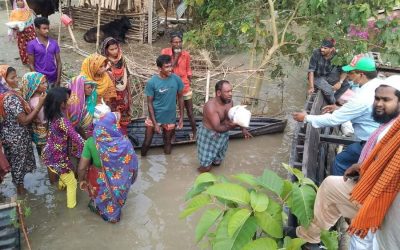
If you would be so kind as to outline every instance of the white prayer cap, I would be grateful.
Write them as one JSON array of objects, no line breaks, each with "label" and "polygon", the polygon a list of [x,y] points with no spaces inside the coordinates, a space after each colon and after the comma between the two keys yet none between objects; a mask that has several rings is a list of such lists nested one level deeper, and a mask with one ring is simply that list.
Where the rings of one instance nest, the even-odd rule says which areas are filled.
[{"label": "white prayer cap", "polygon": [[395,89],[400,91],[400,75],[393,75],[391,76],[390,76],[383,81],[381,85],[385,85],[395,88]]}]

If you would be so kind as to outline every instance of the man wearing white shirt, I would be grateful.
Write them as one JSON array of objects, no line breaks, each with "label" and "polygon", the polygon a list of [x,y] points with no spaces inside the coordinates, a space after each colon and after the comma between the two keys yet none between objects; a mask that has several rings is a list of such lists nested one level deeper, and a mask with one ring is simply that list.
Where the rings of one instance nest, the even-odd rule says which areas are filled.
[{"label": "man wearing white shirt", "polygon": [[[343,175],[346,169],[357,162],[364,144],[368,139],[370,135],[379,125],[372,117],[372,106],[374,99],[375,90],[383,81],[378,79],[374,59],[359,55],[354,57],[350,64],[342,68],[343,71],[348,72],[348,77],[354,82],[360,85],[360,89],[353,98],[332,113],[328,113],[321,115],[309,115],[305,112],[297,112],[293,113],[293,117],[296,121],[301,122],[305,121],[311,123],[312,126],[316,128],[336,126],[348,121],[351,121],[353,125],[356,139],[361,141],[349,145],[339,154],[336,157],[331,173],[334,175]],[[328,109],[332,107],[331,105]]]}]

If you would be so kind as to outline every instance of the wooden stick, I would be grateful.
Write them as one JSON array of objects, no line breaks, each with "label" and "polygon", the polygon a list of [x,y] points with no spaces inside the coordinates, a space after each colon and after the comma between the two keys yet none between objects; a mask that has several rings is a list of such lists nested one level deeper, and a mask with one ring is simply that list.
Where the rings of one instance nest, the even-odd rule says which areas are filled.
[{"label": "wooden stick", "polygon": [[59,0],[59,6],[60,22],[58,32],[58,42],[59,46],[61,42],[61,27],[63,23],[61,18],[62,16],[62,5],[61,0]]},{"label": "wooden stick", "polygon": [[31,250],[31,248],[27,232],[25,226],[25,224],[23,218],[23,213],[21,207],[21,205],[17,203],[17,212],[19,217],[20,223],[22,225],[20,225],[23,231],[24,236],[28,249]]},{"label": "wooden stick", "polygon": [[153,22],[152,24],[153,18],[153,0],[148,0],[148,33],[147,31],[148,39],[148,44],[151,45],[152,45],[152,38]]},{"label": "wooden stick", "polygon": [[210,70],[207,70],[207,77],[206,88],[206,92],[205,101],[206,103],[209,99],[209,95],[210,79]]},{"label": "wooden stick", "polygon": [[6,9],[7,15],[8,19],[9,17],[9,13],[8,0],[5,0]]},{"label": "wooden stick", "polygon": [[101,8],[100,4],[96,5],[98,6],[98,17],[97,28],[96,43],[96,52],[97,52],[99,47],[100,33],[100,26],[101,12]]}]

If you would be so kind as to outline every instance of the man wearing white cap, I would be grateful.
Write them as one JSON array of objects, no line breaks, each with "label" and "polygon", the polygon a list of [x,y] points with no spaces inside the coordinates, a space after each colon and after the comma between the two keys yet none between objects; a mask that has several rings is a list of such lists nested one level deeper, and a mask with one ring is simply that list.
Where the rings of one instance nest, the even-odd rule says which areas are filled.
[{"label": "man wearing white cap", "polygon": [[399,223],[393,218],[400,218],[400,212],[397,207],[392,207],[400,203],[398,193],[400,186],[400,106],[400,76],[391,76],[382,83],[375,91],[375,99],[373,105],[373,119],[381,124],[377,130],[373,132],[363,149],[358,163],[346,170],[344,177],[338,176],[328,176],[321,184],[316,197],[314,208],[314,218],[308,228],[300,226],[296,228],[285,228],[286,235],[293,237],[300,237],[309,243],[316,244],[320,243],[320,234],[322,230],[327,230],[334,225],[341,216],[352,219],[348,232],[363,238],[370,232],[374,232],[379,229],[377,238],[381,249],[397,249],[400,244],[398,233]]}]

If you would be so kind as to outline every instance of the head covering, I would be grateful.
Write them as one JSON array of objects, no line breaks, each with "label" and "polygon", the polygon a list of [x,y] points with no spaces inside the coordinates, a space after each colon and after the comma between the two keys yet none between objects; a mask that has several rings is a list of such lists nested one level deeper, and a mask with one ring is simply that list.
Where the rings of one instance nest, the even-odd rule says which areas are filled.
[{"label": "head covering", "polygon": [[392,87],[395,89],[400,91],[400,75],[393,75],[391,76],[390,76],[383,81],[381,85],[384,85]]},{"label": "head covering", "polygon": [[13,3],[13,9],[10,14],[9,19],[9,21],[16,21],[29,22],[33,21],[33,18],[34,16],[26,1],[27,0],[24,0],[24,7],[22,8],[18,8],[17,5],[16,0],[14,0]]},{"label": "head covering", "polygon": [[321,44],[321,47],[333,48],[334,47],[336,42],[335,41],[334,39],[324,39]]},{"label": "head covering", "polygon": [[[102,43],[100,49],[101,47],[100,53],[101,51],[101,55],[105,56],[112,64],[116,64],[117,63],[121,60],[122,56],[122,49],[119,42],[115,39],[112,37],[107,37]],[[112,41],[115,41],[118,48],[118,54],[117,58],[113,58],[109,56],[107,49],[108,44]]]},{"label": "head covering", "polygon": [[[124,204],[131,186],[135,180],[138,170],[138,160],[132,145],[128,138],[122,134],[118,128],[118,122],[115,113],[110,112],[105,115],[95,124],[94,133],[94,138],[96,143],[96,147],[101,159],[103,173],[100,179],[105,182],[107,188],[103,189],[100,189],[95,201],[97,207],[99,212],[102,213],[103,218],[107,218],[107,220],[116,222],[120,220],[121,209]],[[110,203],[110,199],[106,199],[104,197],[112,199]]]},{"label": "head covering", "polygon": [[105,104],[103,98],[101,102],[101,103],[96,105],[94,113],[94,122],[96,122],[102,117],[111,111],[110,107]]},{"label": "head covering", "polygon": [[371,72],[376,71],[375,61],[371,58],[362,54],[361,54],[354,56],[352,60],[349,65],[343,66],[342,69],[343,71],[348,72],[355,70],[358,70],[367,72]]},{"label": "head covering", "polygon": [[103,96],[108,88],[113,84],[112,80],[111,79],[107,73],[105,73],[101,76],[96,76],[96,73],[104,63],[107,59],[107,58],[103,56],[96,53],[90,55],[86,58],[84,60],[82,64],[81,71],[81,75],[85,76],[88,81],[96,82],[97,86],[96,87],[96,91],[98,96]]},{"label": "head covering", "polygon": [[[85,76],[79,75],[79,76],[72,78],[71,82],[68,84],[68,88],[71,90],[71,94],[68,103],[67,116],[70,121],[74,127],[78,125],[83,125],[82,122],[84,118],[88,115],[91,117],[93,117],[95,107],[97,99],[96,87],[96,83],[87,79]],[[85,96],[84,85],[93,85],[94,88],[90,96]],[[88,120],[88,123],[92,123],[92,119]]]},{"label": "head covering", "polygon": [[8,65],[0,65],[0,94],[5,92],[9,90],[9,86],[8,88],[6,81],[6,77],[7,71],[10,66]]},{"label": "head covering", "polygon": [[39,86],[42,81],[45,77],[46,76],[41,73],[37,72],[27,72],[22,78],[22,96],[25,100],[29,102],[29,101]]},{"label": "head covering", "polygon": [[177,37],[181,39],[182,41],[183,36],[182,32],[178,31],[174,32],[173,31],[170,35],[170,40],[172,41],[173,38]]}]

